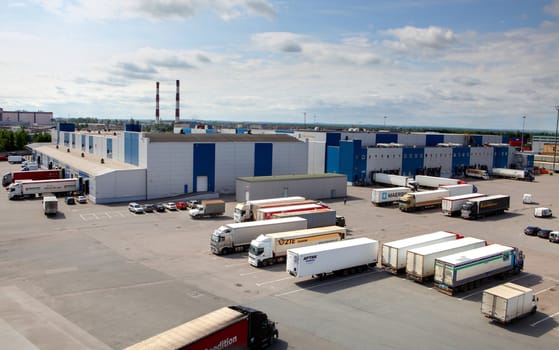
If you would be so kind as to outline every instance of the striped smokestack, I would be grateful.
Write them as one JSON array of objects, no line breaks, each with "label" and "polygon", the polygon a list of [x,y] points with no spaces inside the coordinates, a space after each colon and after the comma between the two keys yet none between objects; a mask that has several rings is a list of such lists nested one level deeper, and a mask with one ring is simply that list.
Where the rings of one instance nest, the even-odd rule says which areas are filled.
[{"label": "striped smokestack", "polygon": [[175,118],[175,122],[177,122],[178,123],[180,119],[180,113],[179,104],[180,100],[179,93],[179,80],[176,80],[176,101]]},{"label": "striped smokestack", "polygon": [[159,101],[160,97],[159,96],[159,82],[156,82],[156,108],[155,113],[156,123],[159,124],[160,120],[160,116]]}]

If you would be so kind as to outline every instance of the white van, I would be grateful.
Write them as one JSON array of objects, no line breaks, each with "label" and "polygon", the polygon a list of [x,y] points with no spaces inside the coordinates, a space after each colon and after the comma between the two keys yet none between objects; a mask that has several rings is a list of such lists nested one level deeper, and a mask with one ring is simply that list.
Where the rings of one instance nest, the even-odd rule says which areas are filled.
[{"label": "white van", "polygon": [[550,208],[544,207],[539,207],[534,209],[534,216],[543,218],[546,217],[551,217],[552,215],[552,211]]}]

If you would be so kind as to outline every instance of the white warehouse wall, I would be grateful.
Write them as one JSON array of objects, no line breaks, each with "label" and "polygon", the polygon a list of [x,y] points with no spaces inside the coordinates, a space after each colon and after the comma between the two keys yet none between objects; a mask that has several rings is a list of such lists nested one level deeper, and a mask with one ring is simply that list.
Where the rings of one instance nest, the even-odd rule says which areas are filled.
[{"label": "white warehouse wall", "polygon": [[465,146],[466,145],[465,140],[465,136],[461,134],[445,134],[444,137],[444,143],[455,143],[460,144]]},{"label": "white warehouse wall", "polygon": [[492,168],[493,156],[494,151],[492,147],[470,147],[470,166],[476,167],[478,165],[485,165],[490,169]]},{"label": "white warehouse wall", "polygon": [[325,162],[326,146],[325,142],[316,142],[310,141],[307,142],[308,150],[308,164],[307,173],[312,174],[323,173],[325,168]]},{"label": "white warehouse wall", "polygon": [[307,144],[303,142],[278,142],[273,144],[273,153],[272,174],[275,175],[303,174],[307,174],[308,164],[308,155]]},{"label": "white warehouse wall", "polygon": [[410,147],[415,146],[420,147],[424,147],[426,144],[426,134],[418,134],[413,133],[409,134],[398,134],[398,143],[404,144],[405,146]]},{"label": "white warehouse wall", "polygon": [[136,169],[134,170],[117,170],[90,178],[90,196],[94,197],[94,202],[98,204],[115,202],[116,201],[123,202],[146,199],[146,190],[145,183],[146,173],[144,169]]},{"label": "white warehouse wall", "polygon": [[366,176],[368,177],[372,171],[382,171],[398,169],[402,169],[402,158],[403,148],[371,148],[367,148]]},{"label": "white warehouse wall", "polygon": [[147,195],[148,199],[174,196],[179,195],[184,193],[184,184],[188,185],[188,191],[192,191],[193,187],[193,143],[169,142],[154,142],[147,146],[146,164],[147,172]]},{"label": "white warehouse wall", "polygon": [[441,167],[441,176],[448,177],[452,175],[452,163],[453,149],[449,147],[426,147],[424,155],[424,167],[429,168],[434,168]]},{"label": "white warehouse wall", "polygon": [[216,143],[215,150],[215,191],[220,193],[231,194],[235,192],[235,182],[237,177],[254,176],[254,143],[234,142],[226,142],[224,143]]}]

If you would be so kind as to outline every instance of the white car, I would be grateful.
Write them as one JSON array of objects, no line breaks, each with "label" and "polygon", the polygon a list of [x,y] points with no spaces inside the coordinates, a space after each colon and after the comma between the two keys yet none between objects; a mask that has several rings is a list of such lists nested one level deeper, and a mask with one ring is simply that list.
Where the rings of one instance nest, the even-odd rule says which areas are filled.
[{"label": "white car", "polygon": [[87,197],[82,195],[80,195],[79,197],[78,195],[77,202],[82,204],[87,203]]},{"label": "white car", "polygon": [[140,204],[133,202],[128,204],[130,205],[128,206],[129,210],[130,211],[137,214],[143,214],[144,212],[144,208]]},{"label": "white car", "polygon": [[172,211],[176,211],[177,209],[176,204],[173,202],[167,202],[163,204],[166,209]]}]

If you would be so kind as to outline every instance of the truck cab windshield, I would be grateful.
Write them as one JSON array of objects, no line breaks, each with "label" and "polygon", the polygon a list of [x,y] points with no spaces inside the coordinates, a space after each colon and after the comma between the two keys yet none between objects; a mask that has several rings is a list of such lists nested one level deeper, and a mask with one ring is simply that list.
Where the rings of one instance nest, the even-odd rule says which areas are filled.
[{"label": "truck cab windshield", "polygon": [[225,238],[214,232],[211,237],[211,240],[214,242],[221,242],[225,240]]},{"label": "truck cab windshield", "polygon": [[254,256],[258,256],[264,253],[264,248],[262,248],[251,245],[249,249],[249,254],[256,255]]}]

